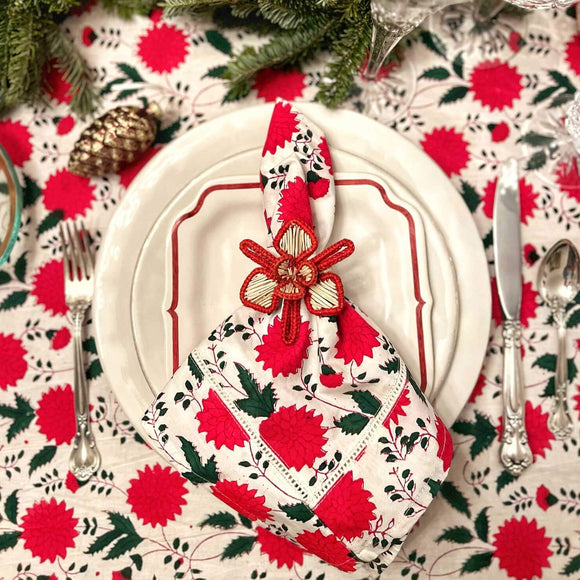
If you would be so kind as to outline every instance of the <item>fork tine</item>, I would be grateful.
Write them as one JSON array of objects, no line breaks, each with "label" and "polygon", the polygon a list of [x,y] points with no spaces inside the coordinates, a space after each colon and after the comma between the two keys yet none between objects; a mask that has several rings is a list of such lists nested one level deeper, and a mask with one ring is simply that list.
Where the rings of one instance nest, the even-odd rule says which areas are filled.
[{"label": "fork tine", "polygon": [[81,280],[86,279],[87,277],[86,258],[86,254],[83,250],[79,233],[76,223],[77,222],[73,222],[72,225],[74,236],[74,248],[77,255],[77,259],[79,263]]},{"label": "fork tine", "polygon": [[61,240],[62,249],[63,257],[63,266],[65,281],[70,280],[71,275],[70,253],[63,228],[62,223],[59,223],[60,236]]},{"label": "fork tine", "polygon": [[87,278],[91,278],[93,274],[94,266],[94,261],[92,253],[89,247],[89,241],[88,234],[86,230],[83,221],[80,225],[80,230],[83,244],[84,248],[84,252],[86,264],[87,274]]},{"label": "fork tine", "polygon": [[71,266],[73,272],[72,279],[75,280],[79,278],[78,272],[80,267],[79,260],[78,237],[75,241],[75,236],[74,236],[69,223],[67,221],[66,225],[66,229],[68,234],[70,247]]}]

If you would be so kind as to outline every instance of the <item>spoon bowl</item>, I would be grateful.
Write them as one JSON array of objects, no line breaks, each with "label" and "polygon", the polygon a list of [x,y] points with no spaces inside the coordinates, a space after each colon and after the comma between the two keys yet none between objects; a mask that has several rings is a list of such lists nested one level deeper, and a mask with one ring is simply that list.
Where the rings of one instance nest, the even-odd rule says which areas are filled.
[{"label": "spoon bowl", "polygon": [[540,264],[538,276],[538,287],[541,297],[551,309],[553,317],[558,329],[558,352],[556,370],[554,403],[548,421],[548,426],[557,439],[566,439],[571,433],[573,428],[567,405],[568,367],[566,352],[566,306],[573,301],[580,288],[580,257],[576,248],[568,239],[559,240],[547,253]]}]

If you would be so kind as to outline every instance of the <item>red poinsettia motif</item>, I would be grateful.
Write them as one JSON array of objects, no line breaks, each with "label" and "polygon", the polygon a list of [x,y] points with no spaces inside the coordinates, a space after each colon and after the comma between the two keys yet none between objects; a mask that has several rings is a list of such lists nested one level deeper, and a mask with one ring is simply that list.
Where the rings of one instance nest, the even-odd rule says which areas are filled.
[{"label": "red poinsettia motif", "polygon": [[492,61],[485,61],[476,66],[473,70],[470,79],[471,86],[470,87],[474,94],[474,99],[480,101],[482,105],[487,106],[492,110],[502,110],[513,106],[513,102],[520,97],[522,86],[522,75],[518,72],[516,67],[512,67],[496,59]]},{"label": "red poinsettia motif", "polygon": [[261,423],[259,428],[260,434],[265,442],[280,458],[287,467],[292,467],[299,470],[306,466],[311,467],[316,459],[324,456],[323,448],[327,441],[325,434],[327,430],[322,424],[322,415],[316,415],[314,410],[307,410],[306,406],[297,409],[295,405],[289,407],[282,407],[273,413]]},{"label": "red poinsettia motif", "polygon": [[323,160],[325,164],[328,168],[330,175],[333,175],[333,169],[331,156],[328,144],[326,138],[327,137],[322,136],[320,141],[319,148],[319,153]]},{"label": "red poinsettia motif", "polygon": [[560,187],[561,191],[573,199],[580,202],[580,173],[578,168],[577,159],[575,158],[569,161],[562,161],[557,164],[554,171],[556,184],[557,182]]},{"label": "red poinsettia motif", "polygon": [[297,114],[293,112],[289,103],[283,102],[278,102],[274,108],[262,154],[262,156],[266,153],[275,153],[278,147],[284,147],[285,143],[291,140],[293,134],[298,128]]},{"label": "red poinsettia motif", "polygon": [[26,510],[26,514],[22,518],[22,533],[20,537],[24,542],[24,547],[28,550],[42,562],[47,560],[53,563],[58,557],[65,558],[68,548],[73,548],[75,544],[74,538],[80,533],[75,529],[79,519],[74,517],[73,508],[67,510],[65,502],[58,502],[54,497],[47,501],[43,499]]},{"label": "red poinsettia motif", "polygon": [[187,490],[184,484],[184,479],[175,471],[168,467],[162,468],[159,464],[155,464],[152,469],[148,464],[143,471],[138,470],[138,477],[130,480],[130,486],[127,491],[127,501],[133,513],[146,524],[150,524],[154,527],[158,525],[165,526],[169,520],[175,520],[176,516],[182,513],[181,507],[187,503],[183,496],[187,494]]},{"label": "red poinsettia motif", "polygon": [[296,70],[287,70],[268,68],[261,71],[257,74],[254,80],[253,87],[257,92],[258,97],[263,99],[267,102],[272,102],[280,98],[290,101],[302,96],[306,85],[305,81],[306,75]]},{"label": "red poinsettia motif", "polygon": [[282,339],[282,323],[280,317],[276,317],[271,325],[268,326],[268,331],[262,338],[263,344],[255,347],[258,354],[255,362],[263,362],[263,366],[264,370],[271,369],[273,377],[280,375],[287,376],[297,373],[307,355],[308,349],[311,344],[309,325],[308,321],[301,322],[298,337],[295,343],[291,345],[285,344]]},{"label": "red poinsettia motif", "polygon": [[567,43],[565,52],[567,61],[572,71],[579,75],[580,75],[580,33],[575,35],[574,35],[572,39]]},{"label": "red poinsettia motif", "polygon": [[342,386],[344,379],[343,374],[341,371],[340,373],[320,374],[319,380],[322,385],[328,388],[336,388]]},{"label": "red poinsettia motif", "polygon": [[439,417],[436,417],[436,437],[438,445],[437,457],[441,459],[444,471],[447,471],[450,467],[453,455],[453,442],[449,431],[443,422]]},{"label": "red poinsettia motif", "polygon": [[11,334],[6,335],[0,332],[0,359],[2,363],[0,366],[0,389],[6,390],[10,386],[15,386],[19,380],[23,378],[27,371],[28,365],[25,359],[27,353],[23,346],[22,341]]},{"label": "red poinsettia motif", "polygon": [[535,247],[532,244],[528,243],[523,246],[523,252],[524,260],[527,265],[531,267],[538,261],[539,257]]},{"label": "red poinsettia motif", "polygon": [[74,127],[75,123],[74,117],[72,115],[68,115],[57,120],[56,131],[58,135],[65,135],[69,133]]},{"label": "red poinsettia motif", "polygon": [[311,226],[313,225],[312,214],[308,198],[308,192],[307,185],[301,177],[297,176],[293,181],[288,182],[286,187],[280,193],[280,197],[278,203],[278,221],[284,223],[294,219],[299,220]]},{"label": "red poinsettia motif", "polygon": [[486,380],[484,375],[480,374],[469,398],[469,402],[474,403],[478,397],[482,394],[484,386],[486,385]]},{"label": "red poinsettia motif", "polygon": [[406,416],[407,412],[406,412],[405,408],[411,404],[408,388],[404,388],[401,392],[395,403],[385,419],[382,425],[388,428],[391,422],[394,422],[395,425],[399,425],[399,418]]},{"label": "red poinsettia motif", "polygon": [[529,580],[542,577],[542,568],[550,568],[549,559],[553,552],[548,547],[551,541],[545,534],[545,528],[538,528],[536,520],[528,521],[525,516],[519,520],[514,517],[504,522],[495,535],[492,543],[496,549],[493,555],[498,559],[499,567],[505,570],[509,577],[519,580]]},{"label": "red poinsettia motif", "polygon": [[468,150],[469,143],[465,140],[463,136],[453,128],[442,127],[434,129],[431,133],[426,133],[423,140],[420,142],[424,150],[441,168],[447,175],[458,174],[466,167],[469,161],[470,157]]},{"label": "red poinsettia motif", "polygon": [[31,294],[35,296],[39,305],[43,306],[45,311],[49,311],[54,315],[67,313],[67,308],[64,296],[64,277],[62,261],[57,260],[53,260],[40,267],[38,271],[33,278]]},{"label": "red poinsettia motif", "polygon": [[318,199],[325,196],[329,192],[330,182],[327,178],[319,178],[315,180],[309,180],[307,185],[308,191],[309,196],[313,199]]},{"label": "red poinsettia motif", "polygon": [[[551,450],[551,441],[556,439],[549,429],[547,424],[549,413],[542,413],[541,406],[533,407],[531,401],[526,401],[525,410],[525,420],[528,437],[528,442],[534,458],[540,456],[545,459],[546,450]],[[501,441],[503,431],[503,417],[499,417],[498,436]]]},{"label": "red poinsettia motif", "polygon": [[[146,67],[148,67],[152,72],[159,73],[170,72],[181,65],[186,59],[188,51],[188,46],[187,37],[184,31],[173,25],[165,23],[156,23],[138,40],[138,55]],[[159,47],[163,47],[162,51]]]},{"label": "red poinsettia motif", "polygon": [[[580,420],[580,385],[576,385],[577,393],[573,398],[573,400],[575,404],[574,409],[578,412],[578,416]],[[577,348],[580,348],[580,345],[577,345]]]},{"label": "red poinsettia motif", "polygon": [[[536,310],[538,306],[537,300],[539,295],[537,291],[533,289],[533,285],[532,282],[524,282],[522,288],[522,299],[520,317],[523,326],[528,327],[530,321],[536,317]],[[502,321],[501,306],[499,301],[499,297],[497,289],[497,282],[496,278],[492,278],[491,282],[492,298],[492,318],[498,327]]]},{"label": "red poinsettia motif", "polygon": [[336,536],[351,540],[357,537],[362,537],[363,533],[369,529],[369,524],[377,517],[374,513],[376,506],[371,500],[373,495],[364,488],[363,479],[355,479],[350,471],[340,478],[314,509],[315,513]]},{"label": "red poinsettia motif", "polygon": [[356,561],[350,555],[348,548],[333,535],[324,536],[319,529],[314,532],[306,531],[298,535],[296,539],[308,552],[317,556],[328,563],[346,572],[352,572],[356,570]]},{"label": "red poinsettia motif", "polygon": [[508,43],[511,50],[515,53],[519,52],[520,49],[526,44],[519,32],[513,31],[509,34]]},{"label": "red poinsettia motif", "polygon": [[65,77],[55,60],[51,60],[44,66],[42,77],[42,83],[44,88],[50,97],[61,103],[69,104],[74,94],[75,93],[71,93],[72,85]]},{"label": "red poinsettia motif", "polygon": [[[534,191],[532,186],[526,182],[525,178],[519,179],[520,199],[520,204],[521,220],[523,224],[528,224],[528,218],[532,218],[534,210],[538,209],[537,201],[539,194]],[[482,199],[483,212],[488,218],[492,219],[493,213],[493,207],[495,198],[497,183],[497,177],[493,181],[489,181],[485,187]]]},{"label": "red poinsettia motif", "polygon": [[119,181],[125,188],[129,187],[132,181],[143,168],[161,149],[161,147],[153,147],[145,152],[143,156],[137,161],[131,164],[120,171],[119,172]]},{"label": "red poinsettia motif", "polygon": [[83,29],[82,34],[82,41],[85,46],[91,46],[95,40],[96,40],[97,36],[93,29],[89,26],[85,26]]},{"label": "red poinsettia motif", "polygon": [[74,218],[80,215],[85,215],[86,210],[90,208],[95,198],[94,191],[95,187],[93,186],[88,178],[79,176],[72,173],[65,169],[61,169],[49,177],[43,191],[43,197],[45,206],[49,211],[58,210],[62,210],[66,219]]},{"label": "red poinsettia motif", "polygon": [[267,555],[271,563],[276,563],[278,569],[285,566],[290,570],[294,564],[302,565],[304,550],[299,546],[279,535],[273,533],[262,527],[256,527],[257,539],[260,545],[260,550],[262,554]]},{"label": "red poinsettia motif", "polygon": [[52,337],[51,344],[51,348],[54,350],[60,350],[64,348],[69,344],[71,337],[70,331],[68,327],[63,327],[55,332]]},{"label": "red poinsettia motif", "polygon": [[235,481],[221,480],[210,488],[214,496],[224,502],[238,513],[252,521],[261,520],[271,520],[271,510],[265,506],[265,496],[257,496],[257,490],[249,489],[248,484],[239,484]]},{"label": "red poinsettia motif", "polygon": [[74,398],[72,389],[70,385],[65,385],[51,388],[43,394],[38,403],[38,407],[36,411],[37,419],[37,423],[40,432],[44,434],[49,441],[53,439],[58,446],[63,443],[70,444],[75,434],[76,428],[74,408]]},{"label": "red poinsettia motif", "polygon": [[494,124],[490,129],[491,134],[491,138],[493,142],[503,142],[509,137],[510,131],[509,127],[505,121],[503,121],[498,124]]},{"label": "red poinsettia motif", "polygon": [[14,165],[21,167],[24,163],[30,159],[32,152],[32,145],[31,141],[32,137],[27,127],[23,125],[20,121],[12,121],[7,119],[0,122],[0,143],[7,153]]},{"label": "red poinsettia motif", "polygon": [[69,471],[67,474],[66,478],[65,483],[66,488],[70,490],[72,493],[76,493],[76,492],[80,487],[79,483],[75,476]]},{"label": "red poinsettia motif", "polygon": [[243,240],[240,244],[240,248],[245,255],[261,266],[253,270],[246,278],[240,291],[240,297],[243,304],[258,311],[271,314],[283,301],[281,321],[283,344],[294,345],[299,337],[301,326],[300,305],[302,298],[310,313],[319,316],[330,316],[338,314],[345,305],[342,283],[337,275],[326,270],[354,253],[354,244],[349,240],[343,239],[331,245],[317,255],[313,256],[318,246],[318,241],[311,226],[299,220],[291,219],[282,226],[273,241],[274,248],[278,254],[278,258],[252,240]]},{"label": "red poinsettia motif", "polygon": [[546,486],[542,484],[542,485],[538,487],[536,494],[536,501],[538,505],[542,510],[547,511],[550,506],[554,505],[558,501],[556,497],[552,494]]},{"label": "red poinsettia motif", "polygon": [[336,358],[341,358],[348,364],[355,360],[357,365],[360,365],[365,357],[372,357],[372,352],[375,347],[379,345],[378,337],[379,333],[363,319],[361,315],[349,304],[346,304],[338,316],[337,331],[338,336]]},{"label": "red poinsettia motif", "polygon": [[243,446],[245,442],[249,440],[249,437],[237,420],[219,397],[216,392],[212,390],[203,402],[203,409],[197,413],[196,417],[200,424],[199,431],[205,433],[207,442],[212,441],[218,450],[223,446],[231,450],[236,446]]}]

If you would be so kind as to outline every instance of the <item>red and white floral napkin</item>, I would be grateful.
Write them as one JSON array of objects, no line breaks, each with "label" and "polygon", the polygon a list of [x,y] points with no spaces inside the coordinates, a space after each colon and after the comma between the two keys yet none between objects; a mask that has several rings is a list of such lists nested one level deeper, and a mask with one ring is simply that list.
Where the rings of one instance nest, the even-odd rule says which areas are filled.
[{"label": "red and white floral napkin", "polygon": [[192,484],[208,484],[213,494],[239,513],[298,550],[311,553],[342,570],[380,574],[394,558],[406,536],[433,499],[448,471],[453,451],[449,433],[419,389],[391,342],[344,294],[340,278],[329,270],[338,260],[355,260],[353,243],[345,239],[325,248],[334,222],[335,191],[329,147],[321,131],[286,101],[276,103],[263,152],[261,176],[269,241],[266,248],[248,239],[240,244],[241,251],[255,262],[240,291],[243,305],[217,327],[190,355],[144,415],[144,426],[153,444]]}]

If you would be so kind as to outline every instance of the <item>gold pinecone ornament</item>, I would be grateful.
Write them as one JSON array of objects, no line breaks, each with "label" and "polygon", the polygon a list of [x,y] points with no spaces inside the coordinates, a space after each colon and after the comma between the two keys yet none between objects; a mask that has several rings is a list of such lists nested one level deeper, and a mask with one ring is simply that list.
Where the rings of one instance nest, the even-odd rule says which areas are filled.
[{"label": "gold pinecone ornament", "polygon": [[151,103],[146,109],[135,106],[120,106],[109,111],[94,121],[88,128],[83,131],[70,155],[68,166],[68,171],[84,177],[99,177],[109,173],[117,172],[125,167],[138,160],[152,144],[157,134],[160,114],[159,106],[155,103]]}]

